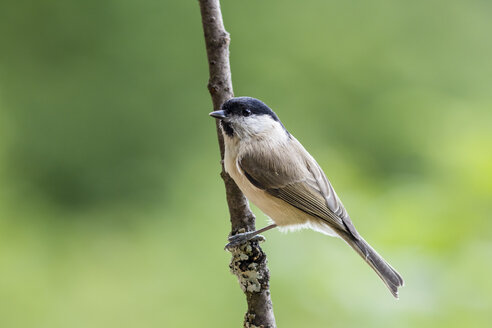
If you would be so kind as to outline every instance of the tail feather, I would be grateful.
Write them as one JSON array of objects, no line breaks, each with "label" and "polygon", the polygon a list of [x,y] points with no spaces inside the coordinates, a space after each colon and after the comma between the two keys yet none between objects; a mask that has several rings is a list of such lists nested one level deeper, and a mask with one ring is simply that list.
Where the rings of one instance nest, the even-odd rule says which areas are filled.
[{"label": "tail feather", "polygon": [[400,274],[377,253],[366,241],[361,238],[359,239],[349,237],[347,238],[343,238],[371,267],[378,275],[383,281],[395,298],[398,298],[398,288],[404,286],[404,281]]}]

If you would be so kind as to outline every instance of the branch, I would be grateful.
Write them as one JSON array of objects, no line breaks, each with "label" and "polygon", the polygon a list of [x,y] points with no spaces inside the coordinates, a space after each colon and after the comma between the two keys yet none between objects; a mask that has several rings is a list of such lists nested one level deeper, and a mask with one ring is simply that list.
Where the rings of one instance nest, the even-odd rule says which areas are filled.
[{"label": "branch", "polygon": [[[232,250],[232,259],[230,265],[231,272],[237,276],[241,288],[246,296],[248,308],[244,321],[244,327],[249,328],[257,327],[276,328],[269,288],[269,271],[267,267],[267,258],[257,241],[249,241],[248,243]],[[219,0],[199,0],[209,66],[210,77],[208,87],[212,99],[214,110],[219,110],[224,102],[233,97],[233,93],[229,60],[229,48],[230,38],[224,27],[221,13]],[[233,180],[225,171],[223,163],[224,155],[224,147],[223,136],[217,121],[216,126],[220,150],[222,171],[221,176],[225,184],[227,204],[229,209],[231,226],[231,235],[243,232],[255,230],[255,217],[251,211],[247,200]]]}]

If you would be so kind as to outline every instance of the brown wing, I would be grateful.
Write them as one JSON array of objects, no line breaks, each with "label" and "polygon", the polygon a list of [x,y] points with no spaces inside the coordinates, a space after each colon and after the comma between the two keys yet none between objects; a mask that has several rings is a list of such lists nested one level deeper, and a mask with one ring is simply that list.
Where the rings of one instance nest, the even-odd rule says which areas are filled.
[{"label": "brown wing", "polygon": [[255,152],[247,152],[238,159],[239,166],[250,182],[257,187],[264,190],[273,196],[281,199],[293,206],[306,213],[322,220],[337,231],[341,230],[348,232],[357,239],[361,239],[352,223],[348,214],[322,170],[312,157],[295,138],[291,137],[290,142],[284,147],[289,147],[288,153],[294,156],[279,156],[287,152],[287,148],[274,150],[255,156]]}]

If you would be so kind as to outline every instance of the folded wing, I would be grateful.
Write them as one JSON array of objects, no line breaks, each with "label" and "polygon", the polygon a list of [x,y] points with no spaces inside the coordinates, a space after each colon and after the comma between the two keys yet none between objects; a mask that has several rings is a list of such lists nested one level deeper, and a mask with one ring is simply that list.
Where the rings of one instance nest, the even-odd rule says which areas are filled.
[{"label": "folded wing", "polygon": [[[238,160],[238,166],[251,183],[257,187],[264,190],[273,196],[283,200],[289,204],[329,225],[336,232],[346,232],[356,239],[361,239],[354,226],[348,214],[329,181],[314,159],[295,138],[291,137],[290,143],[266,154],[257,155],[253,152],[245,152]],[[286,151],[292,156],[284,156]]]}]

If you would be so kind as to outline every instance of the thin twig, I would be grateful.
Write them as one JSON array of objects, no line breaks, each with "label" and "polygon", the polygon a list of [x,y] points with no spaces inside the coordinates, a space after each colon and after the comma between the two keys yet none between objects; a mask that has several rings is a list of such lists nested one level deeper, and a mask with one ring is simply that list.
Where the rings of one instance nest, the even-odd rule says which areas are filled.
[{"label": "thin twig", "polygon": [[[267,267],[267,258],[257,241],[251,241],[246,244],[233,250],[230,266],[231,272],[237,276],[241,287],[246,296],[248,308],[244,321],[244,327],[250,328],[255,327],[276,328],[269,288],[269,271]],[[210,73],[208,88],[212,98],[214,110],[218,110],[225,101],[233,97],[233,93],[229,60],[229,48],[230,38],[224,27],[221,13],[219,0],[199,0]],[[231,227],[231,235],[242,232],[255,230],[255,217],[251,211],[248,202],[231,177],[225,172],[223,163],[224,153],[223,136],[217,123],[216,127],[220,149],[222,170],[221,175],[225,185],[227,202],[229,208]]]}]

